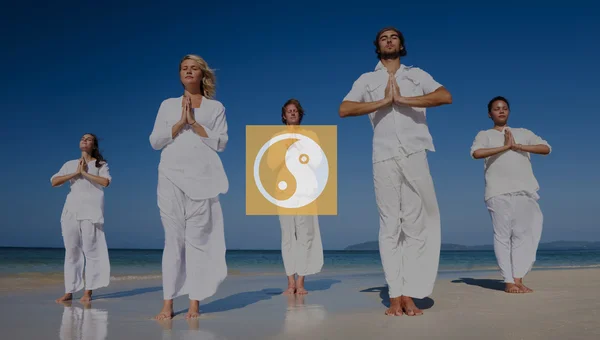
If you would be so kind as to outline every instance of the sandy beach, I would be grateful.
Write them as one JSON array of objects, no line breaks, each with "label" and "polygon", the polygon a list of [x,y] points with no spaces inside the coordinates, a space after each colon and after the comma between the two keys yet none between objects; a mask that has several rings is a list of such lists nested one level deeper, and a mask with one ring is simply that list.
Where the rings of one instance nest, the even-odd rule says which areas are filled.
[{"label": "sandy beach", "polygon": [[573,270],[535,270],[525,280],[535,293],[514,295],[504,293],[498,276],[495,272],[447,273],[441,274],[431,297],[416,302],[424,310],[424,315],[416,317],[393,317],[384,315],[385,307],[389,302],[383,276],[378,274],[317,275],[306,282],[310,295],[289,297],[281,295],[286,279],[272,276],[252,276],[230,275],[215,296],[201,304],[202,317],[194,321],[185,321],[188,300],[184,297],[175,300],[176,317],[170,322],[157,322],[150,319],[160,309],[162,296],[160,279],[114,281],[110,287],[97,291],[93,303],[84,306],[77,300],[65,305],[55,303],[54,299],[62,294],[62,283],[53,280],[27,288],[33,279],[1,278],[0,302],[3,306],[0,321],[4,339],[293,339],[376,339],[408,337],[453,339],[600,339],[600,299],[596,293],[600,284],[600,269],[577,269]]}]

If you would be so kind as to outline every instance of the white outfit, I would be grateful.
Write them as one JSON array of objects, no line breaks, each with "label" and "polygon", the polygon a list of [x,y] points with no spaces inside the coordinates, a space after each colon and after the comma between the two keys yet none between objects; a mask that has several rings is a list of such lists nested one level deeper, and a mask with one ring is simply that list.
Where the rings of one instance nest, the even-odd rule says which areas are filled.
[{"label": "white outfit", "polygon": [[[543,215],[538,203],[539,198],[538,194],[539,186],[533,173],[529,152],[508,150],[485,159],[484,165],[485,181],[485,202],[493,223],[494,233],[494,250],[501,273],[506,283],[514,283],[514,278],[523,278],[531,269],[536,259],[536,254],[542,232],[543,220]],[[476,150],[480,149],[500,147],[504,145],[504,131],[490,129],[478,133],[471,148],[471,157]],[[547,142],[527,129],[517,128],[510,128],[516,143],[524,145],[546,145],[551,148]]]},{"label": "white outfit", "polygon": [[279,218],[281,227],[282,235],[281,251],[286,275],[289,276],[296,274],[303,276],[312,275],[320,272],[324,262],[323,249],[319,226],[318,215],[280,215]]},{"label": "white outfit", "polygon": [[107,311],[90,308],[83,309],[78,307],[64,307],[63,314],[59,334],[60,340],[78,340],[82,339],[97,340],[103,340],[107,339],[108,313]]},{"label": "white outfit", "polygon": [[[380,218],[379,245],[382,263],[389,289],[390,299],[403,295],[421,299],[431,294],[437,274],[441,241],[441,227],[439,211],[433,183],[427,161],[426,150],[435,151],[426,121],[426,109],[392,105],[368,114],[374,130],[373,143],[373,167],[375,192]],[[366,102],[377,101],[385,97],[385,90],[389,76],[385,67],[379,61],[374,72],[363,73],[356,81],[343,101]],[[401,65],[395,76],[402,96],[417,96],[429,94],[442,86],[426,72],[418,68]]]},{"label": "white outfit", "polygon": [[228,191],[228,180],[217,152],[224,151],[228,139],[225,109],[220,102],[204,97],[200,107],[193,109],[196,121],[205,128],[208,138],[197,135],[190,126],[183,127],[176,137],[172,139],[172,126],[180,120],[182,108],[182,97],[165,99],[160,106],[149,142],[155,150],[161,150],[161,159],[158,169],[157,201],[165,233],[165,245],[162,262],[164,299],[169,300],[188,293],[190,299],[199,301],[214,295],[227,274],[225,255],[226,250],[223,217],[219,197]]},{"label": "white outfit", "polygon": [[[65,250],[64,276],[66,293],[73,293],[83,289],[92,290],[108,286],[110,279],[110,264],[107,245],[104,233],[104,194],[103,187],[81,176],[78,176],[70,180],[70,191],[66,199],[61,216],[61,226]],[[112,180],[108,164],[104,163],[97,169],[95,160],[87,163],[88,173]],[[52,176],[51,181],[54,177],[68,175],[77,171],[79,159],[66,162],[56,174]],[[84,281],[84,266],[85,268],[85,284]]]}]

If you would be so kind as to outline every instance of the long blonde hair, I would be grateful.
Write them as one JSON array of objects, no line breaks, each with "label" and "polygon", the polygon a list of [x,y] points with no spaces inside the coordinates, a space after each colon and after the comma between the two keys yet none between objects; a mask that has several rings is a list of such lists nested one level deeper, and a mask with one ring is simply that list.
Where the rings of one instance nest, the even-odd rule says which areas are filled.
[{"label": "long blonde hair", "polygon": [[216,78],[213,70],[210,68],[205,60],[199,56],[194,54],[188,54],[181,59],[179,66],[179,71],[181,71],[181,64],[186,60],[190,59],[198,63],[202,72],[202,78],[201,82],[200,87],[201,94],[207,98],[211,99],[215,96],[216,92]]}]

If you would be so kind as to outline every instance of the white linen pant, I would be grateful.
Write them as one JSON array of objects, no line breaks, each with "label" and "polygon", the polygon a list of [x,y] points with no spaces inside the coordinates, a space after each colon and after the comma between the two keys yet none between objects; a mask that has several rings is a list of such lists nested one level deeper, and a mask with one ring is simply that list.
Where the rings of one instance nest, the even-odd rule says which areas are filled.
[{"label": "white linen pant", "polygon": [[543,220],[543,215],[537,201],[538,196],[525,193],[511,193],[492,197],[485,202],[492,220],[494,232],[494,252],[505,283],[514,283],[514,278],[523,278],[531,269],[536,259],[536,254],[542,232]]},{"label": "white linen pant", "polygon": [[281,248],[285,271],[287,276],[296,274],[303,276],[315,274],[321,271],[324,262],[323,249],[319,226],[318,215],[279,215],[282,234],[282,241]]},{"label": "white linen pant", "polygon": [[426,152],[422,151],[405,157],[398,157],[373,164],[375,193],[380,217],[379,244],[380,255],[389,291],[389,298],[404,296],[416,298],[424,298],[432,293],[437,274],[441,244],[441,226],[439,210],[432,178],[430,174]]},{"label": "white linen pant", "polygon": [[67,212],[61,217],[61,227],[65,250],[64,275],[65,293],[73,293],[83,289],[92,290],[108,286],[110,281],[110,264],[108,250],[103,229],[103,224],[94,224],[89,220],[77,220],[75,214]]},{"label": "white linen pant", "polygon": [[160,214],[165,233],[165,245],[163,253],[162,264],[163,295],[165,300],[170,300],[182,295],[188,294],[190,299],[200,301],[214,295],[222,281],[227,277],[226,251],[223,216],[218,196],[210,199],[198,200],[193,200],[164,176],[159,175],[157,190]]}]

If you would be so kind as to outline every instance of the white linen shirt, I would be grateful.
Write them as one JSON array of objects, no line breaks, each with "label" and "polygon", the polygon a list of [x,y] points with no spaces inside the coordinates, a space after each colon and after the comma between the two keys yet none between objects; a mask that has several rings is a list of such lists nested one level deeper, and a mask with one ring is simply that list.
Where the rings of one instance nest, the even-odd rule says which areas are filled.
[{"label": "white linen shirt", "polygon": [[[70,186],[70,191],[64,204],[61,219],[68,213],[75,215],[77,220],[89,220],[95,224],[104,224],[104,187],[80,175],[69,180]],[[109,169],[108,163],[104,162],[98,169],[95,165],[96,161],[94,160],[87,163],[87,173],[106,178],[110,181],[112,180]],[[76,172],[79,164],[79,159],[66,161],[57,173],[52,176],[50,180],[58,176],[65,176]]]},{"label": "white linen shirt", "polygon": [[[436,151],[426,121],[426,109],[406,106],[390,105],[368,114],[374,131],[373,140],[373,163],[400,156],[405,156],[425,150]],[[374,102],[384,98],[389,76],[387,70],[380,61],[373,72],[368,72],[361,75],[354,83],[351,89],[343,101],[366,102]],[[435,91],[442,86],[423,70],[416,67],[402,65],[394,74],[402,96],[410,97],[425,95]]]},{"label": "white linen shirt", "polygon": [[[507,151],[485,158],[484,163],[485,185],[485,190],[484,201],[496,196],[509,193],[524,192],[531,194],[537,197],[537,192],[539,189],[539,184],[533,173],[529,152],[508,150]],[[501,131],[495,129],[491,129],[479,132],[476,136],[471,148],[471,158],[476,150],[484,148],[492,148],[504,146],[504,132],[506,128]],[[513,135],[515,142],[522,145],[536,145],[543,144],[551,148],[547,141],[536,135],[532,131],[522,128],[509,128]]]},{"label": "white linen shirt", "polygon": [[161,157],[158,169],[160,175],[163,175],[193,200],[199,200],[212,198],[227,192],[229,183],[218,152],[224,151],[228,140],[228,130],[224,106],[218,101],[203,97],[200,107],[193,110],[196,122],[204,127],[208,137],[203,137],[194,132],[191,126],[184,126],[176,136],[172,139],[172,128],[181,118],[183,96],[175,98],[168,98],[161,103],[155,122],[153,130],[149,138],[150,143],[155,150],[161,150]]}]

